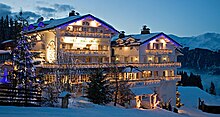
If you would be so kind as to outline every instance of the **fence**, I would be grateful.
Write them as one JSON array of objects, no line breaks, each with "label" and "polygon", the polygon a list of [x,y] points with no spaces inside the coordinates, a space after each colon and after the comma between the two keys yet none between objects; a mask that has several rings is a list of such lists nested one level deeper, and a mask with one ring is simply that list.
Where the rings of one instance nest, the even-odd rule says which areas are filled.
[{"label": "fence", "polygon": [[0,87],[0,105],[11,106],[40,106],[41,104],[42,99],[41,96],[41,91],[35,90],[26,89],[22,88],[18,88],[4,87]]}]

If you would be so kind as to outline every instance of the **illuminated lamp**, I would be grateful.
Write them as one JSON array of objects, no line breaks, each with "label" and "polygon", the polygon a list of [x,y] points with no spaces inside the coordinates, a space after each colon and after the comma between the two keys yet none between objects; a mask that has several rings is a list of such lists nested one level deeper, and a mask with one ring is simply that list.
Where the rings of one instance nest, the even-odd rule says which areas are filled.
[{"label": "illuminated lamp", "polygon": [[139,60],[137,59],[139,58],[135,57],[135,61]]},{"label": "illuminated lamp", "polygon": [[90,22],[90,26],[94,27],[98,27],[100,24],[95,20],[94,20]]},{"label": "illuminated lamp", "polygon": [[128,47],[124,47],[125,50],[128,50]]},{"label": "illuminated lamp", "polygon": [[39,22],[38,25],[38,27],[44,27],[45,26],[43,22]]},{"label": "illuminated lamp", "polygon": [[119,61],[119,59],[120,58],[116,57],[116,61]]},{"label": "illuminated lamp", "polygon": [[28,29],[28,27],[24,26],[22,30],[25,31],[29,30]]},{"label": "illuminated lamp", "polygon": [[166,61],[166,57],[164,57],[163,60]]},{"label": "illuminated lamp", "polygon": [[33,23],[32,25],[31,23],[28,27],[28,30],[30,30],[34,29]]}]

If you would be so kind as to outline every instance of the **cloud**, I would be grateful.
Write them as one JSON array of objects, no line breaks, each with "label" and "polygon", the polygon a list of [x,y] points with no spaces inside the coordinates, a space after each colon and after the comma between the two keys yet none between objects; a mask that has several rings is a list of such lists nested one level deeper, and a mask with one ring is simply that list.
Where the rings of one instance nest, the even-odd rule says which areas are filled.
[{"label": "cloud", "polygon": [[11,11],[12,7],[11,9],[11,6],[5,5],[7,4],[0,3],[0,17],[8,15],[11,15],[12,12]]},{"label": "cloud", "polygon": [[42,16],[31,11],[24,11],[23,14],[24,18],[28,17],[28,19],[27,19],[29,22],[30,23],[36,22],[38,18],[39,18]]},{"label": "cloud", "polygon": [[36,8],[38,13],[45,17],[45,18],[49,18],[54,16],[54,14],[58,11],[53,8],[47,7],[43,7],[37,6]]},{"label": "cloud", "polygon": [[55,9],[47,7],[41,7],[37,6],[37,10],[44,12],[57,12]]},{"label": "cloud", "polygon": [[[22,13],[22,17],[28,20],[29,24],[31,23],[35,23],[37,20],[37,19],[41,17],[41,15],[34,13],[36,12],[28,11],[22,11],[23,15]],[[16,15],[19,15],[19,12],[14,12],[10,15],[15,18]]]},{"label": "cloud", "polygon": [[35,2],[38,4],[46,5],[50,4],[49,3],[45,1],[41,1],[39,0]]},{"label": "cloud", "polygon": [[70,10],[74,9],[74,7],[70,5],[62,4],[53,4],[55,5],[51,5],[59,12],[72,11]]},{"label": "cloud", "polygon": [[[0,4],[0,17],[3,17],[1,16],[5,17],[7,14],[9,17],[16,18],[14,17],[20,13],[18,12],[13,12],[11,11],[12,7],[8,5],[1,3]],[[31,23],[36,22],[38,18],[39,18],[42,16],[34,12],[30,11],[23,11],[23,15],[22,15],[25,19],[26,17],[30,24]]]}]

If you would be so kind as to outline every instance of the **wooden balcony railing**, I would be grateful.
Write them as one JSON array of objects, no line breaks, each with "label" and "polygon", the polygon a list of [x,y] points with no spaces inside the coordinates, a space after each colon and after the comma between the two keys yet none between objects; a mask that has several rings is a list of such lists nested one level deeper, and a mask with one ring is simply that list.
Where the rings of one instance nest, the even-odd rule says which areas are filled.
[{"label": "wooden balcony railing", "polygon": [[55,64],[44,64],[36,66],[36,67],[49,68],[64,68],[62,69],[69,68],[101,68],[118,67],[123,67],[130,66],[142,68],[161,68],[165,67],[163,68],[169,67],[167,68],[174,67],[181,67],[181,63],[177,62],[170,62],[168,63],[116,63],[118,64],[110,63],[101,63],[103,64],[97,63],[89,63],[85,64],[87,63],[71,64],[59,64],[61,65]]},{"label": "wooden balcony railing", "polygon": [[93,55],[100,56],[106,56],[110,53],[109,52],[108,50],[77,50],[69,49],[65,49],[64,52],[67,52],[74,55],[75,56],[83,56],[81,55],[86,56],[95,56]]},{"label": "wooden balcony railing", "polygon": [[[162,77],[164,76],[153,78],[143,78],[135,80],[117,80],[120,82],[128,82],[128,83],[131,87],[144,86],[148,86],[159,85],[161,82],[166,81],[180,81],[181,79],[181,75],[178,75],[174,76],[170,76]],[[113,82],[116,80],[111,80],[111,82]]]},{"label": "wooden balcony railing", "polygon": [[166,49],[150,49],[146,50],[146,53],[149,54],[168,54],[172,53],[172,50]]},{"label": "wooden balcony railing", "polygon": [[111,38],[111,34],[99,33],[85,32],[65,32],[64,36],[68,36],[79,37],[86,37],[101,38]]}]

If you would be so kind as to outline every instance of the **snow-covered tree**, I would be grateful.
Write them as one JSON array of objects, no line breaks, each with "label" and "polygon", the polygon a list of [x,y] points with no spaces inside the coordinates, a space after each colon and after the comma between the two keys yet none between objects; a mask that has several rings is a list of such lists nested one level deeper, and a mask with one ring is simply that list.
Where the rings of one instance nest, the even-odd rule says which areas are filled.
[{"label": "snow-covered tree", "polygon": [[109,83],[110,83],[108,79],[107,80],[107,76],[108,75],[104,74],[104,70],[100,68],[97,69],[90,73],[89,80],[92,81],[88,83],[87,93],[87,97],[88,97],[90,101],[96,104],[100,104],[103,105],[109,103],[111,100],[112,102],[112,93]]},{"label": "snow-covered tree", "polygon": [[15,77],[18,81],[18,84],[20,84],[20,86],[30,87],[35,81],[36,76],[35,71],[36,70],[34,66],[33,57],[32,53],[30,52],[31,46],[31,40],[27,37],[23,35],[22,36],[17,42],[17,46],[14,48],[13,53],[13,59],[14,69]]},{"label": "snow-covered tree", "polygon": [[[25,36],[23,31],[21,31],[19,36],[17,38],[16,46],[12,52],[13,56],[13,68],[14,66],[13,75],[13,79],[15,79],[17,85],[14,86],[22,87],[26,89],[31,88],[32,90],[33,86],[33,82],[34,84],[36,81],[36,72],[35,74],[36,69],[34,66],[33,55],[30,51],[32,47],[33,43],[32,38]],[[17,14],[16,16],[22,28],[23,27],[27,27],[28,24],[27,19],[28,18],[24,18],[22,14],[23,14],[22,11],[20,11],[18,16]]]}]

